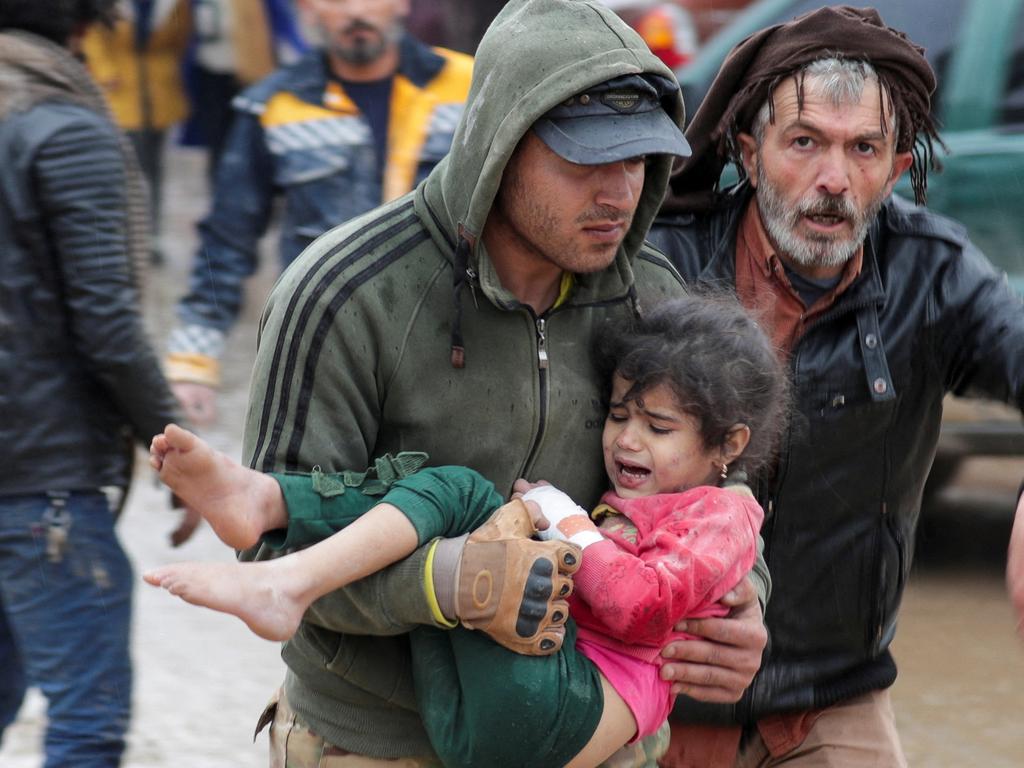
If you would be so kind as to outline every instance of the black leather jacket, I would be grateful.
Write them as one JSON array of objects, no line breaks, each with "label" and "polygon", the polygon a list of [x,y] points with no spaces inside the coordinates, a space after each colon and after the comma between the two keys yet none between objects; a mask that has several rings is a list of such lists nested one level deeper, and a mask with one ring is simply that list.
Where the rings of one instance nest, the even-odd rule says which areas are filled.
[{"label": "black leather jacket", "polygon": [[[1004,278],[968,240],[962,226],[895,197],[885,204],[866,242],[863,270],[831,309],[809,327],[793,348],[794,416],[774,474],[758,482],[757,494],[765,509],[765,556],[774,585],[766,616],[771,641],[763,667],[736,707],[676,706],[678,717],[749,722],[769,713],[816,708],[893,683],[897,671],[888,650],[910,565],[924,482],[935,452],[944,394],[972,389],[1024,408],[1024,308]],[[743,186],[733,189],[724,207],[708,216],[685,215],[658,221],[648,238],[666,252],[687,279],[735,285],[735,232],[751,191]]]},{"label": "black leather jacket", "polygon": [[47,102],[0,120],[0,496],[56,490],[92,489],[108,485],[128,485],[134,438],[145,444],[175,416],[174,401],[146,339],[130,277],[124,239],[125,205],[123,160],[115,131],[110,122],[79,105]]}]

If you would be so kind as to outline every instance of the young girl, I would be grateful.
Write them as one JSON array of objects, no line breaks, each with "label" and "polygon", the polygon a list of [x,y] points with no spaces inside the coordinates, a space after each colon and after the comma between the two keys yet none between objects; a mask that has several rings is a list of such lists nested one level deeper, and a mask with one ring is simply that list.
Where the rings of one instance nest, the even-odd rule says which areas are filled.
[{"label": "young girl", "polygon": [[[424,722],[438,755],[449,765],[549,764],[594,765],[624,743],[656,732],[672,708],[671,684],[660,679],[658,657],[681,618],[725,615],[718,601],[744,577],[754,562],[762,512],[748,492],[721,489],[730,468],[753,473],[770,458],[784,420],[787,388],[784,370],[765,335],[733,298],[688,297],[664,303],[629,329],[611,329],[598,340],[597,359],[610,383],[609,409],[602,440],[605,466],[612,488],[589,515],[554,487],[518,480],[514,489],[524,501],[537,503],[549,526],[538,536],[562,540],[582,549],[564,647],[551,657],[518,656],[473,633],[422,628],[410,633],[416,689]],[[503,501],[485,479],[463,467],[426,468],[394,483],[380,499],[350,489],[317,503],[336,505],[330,513],[339,532],[301,551],[264,563],[178,564],[153,570],[144,577],[188,601],[239,616],[260,636],[281,640],[294,634],[306,609],[317,598],[402,558],[433,537],[472,530]],[[171,489],[204,515],[224,542],[243,549],[271,530],[288,528],[290,511],[325,477],[262,475],[215,454],[192,434],[172,426],[154,439],[151,462]],[[502,508],[494,519],[526,515],[521,505]],[[545,751],[538,751],[537,739],[541,733],[556,734]],[[289,530],[288,545],[304,544]]]}]

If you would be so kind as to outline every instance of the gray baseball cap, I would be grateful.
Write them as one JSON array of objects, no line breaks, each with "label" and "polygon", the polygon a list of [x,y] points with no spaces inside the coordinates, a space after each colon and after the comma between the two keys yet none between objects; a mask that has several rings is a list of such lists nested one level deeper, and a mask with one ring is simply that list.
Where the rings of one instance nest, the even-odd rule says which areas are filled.
[{"label": "gray baseball cap", "polygon": [[584,165],[597,165],[649,154],[690,155],[690,148],[681,130],[661,105],[661,99],[679,87],[660,76],[626,75],[595,85],[563,102],[546,113],[534,123],[533,129],[549,148],[567,161]]}]

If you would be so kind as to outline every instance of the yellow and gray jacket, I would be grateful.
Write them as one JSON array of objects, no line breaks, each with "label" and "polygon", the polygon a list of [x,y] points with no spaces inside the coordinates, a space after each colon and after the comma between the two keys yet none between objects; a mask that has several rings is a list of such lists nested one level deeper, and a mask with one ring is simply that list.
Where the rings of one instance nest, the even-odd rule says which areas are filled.
[{"label": "yellow and gray jacket", "polygon": [[87,65],[107,99],[118,125],[127,132],[148,129],[164,130],[186,118],[189,113],[189,105],[181,73],[181,60],[187,50],[192,29],[189,0],[159,0],[153,7],[150,23],[143,38],[138,34],[133,3],[122,4],[125,15],[110,29],[98,23],[89,27],[82,43]]},{"label": "yellow and gray jacket", "polygon": [[226,335],[236,319],[243,297],[243,283],[257,268],[257,243],[268,227],[274,198],[284,196],[280,249],[281,266],[286,266],[312,241],[327,230],[412,190],[448,152],[469,88],[473,60],[464,54],[429,47],[406,35],[400,44],[400,64],[392,85],[386,158],[380,163],[369,124],[338,82],[330,78],[323,50],[316,50],[243,92],[234,102],[236,117],[217,171],[212,212],[200,223],[200,248],[194,264],[189,293],[178,306],[179,324],[169,339],[168,375],[171,380],[218,384],[218,361]]}]

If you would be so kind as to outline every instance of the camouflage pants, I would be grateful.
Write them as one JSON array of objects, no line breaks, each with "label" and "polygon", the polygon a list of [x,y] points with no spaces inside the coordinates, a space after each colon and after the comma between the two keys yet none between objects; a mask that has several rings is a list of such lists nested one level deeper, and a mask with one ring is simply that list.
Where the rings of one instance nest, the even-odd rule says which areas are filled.
[{"label": "camouflage pants", "polygon": [[352,754],[327,742],[299,721],[289,705],[283,691],[278,691],[268,706],[257,728],[257,732],[270,721],[270,768],[443,768],[436,759],[422,758],[378,759]]},{"label": "camouflage pants", "polygon": [[[352,754],[327,742],[299,721],[291,709],[283,692],[279,690],[272,699],[260,720],[257,733],[270,721],[270,768],[444,768],[437,760],[429,758],[376,759]],[[669,725],[666,721],[656,733],[634,744],[624,746],[598,768],[657,768],[657,760],[667,751],[670,735]],[[537,768],[545,768],[542,757],[538,756]]]},{"label": "camouflage pants", "polygon": [[598,768],[657,768],[657,761],[667,752],[671,735],[669,723],[665,722],[655,733],[633,744],[626,745],[612,755],[608,760],[601,764]]}]

